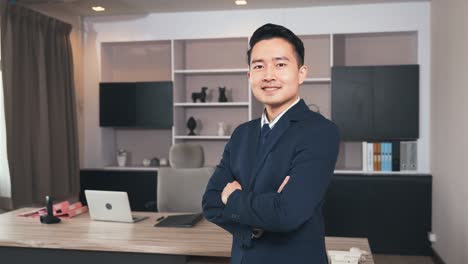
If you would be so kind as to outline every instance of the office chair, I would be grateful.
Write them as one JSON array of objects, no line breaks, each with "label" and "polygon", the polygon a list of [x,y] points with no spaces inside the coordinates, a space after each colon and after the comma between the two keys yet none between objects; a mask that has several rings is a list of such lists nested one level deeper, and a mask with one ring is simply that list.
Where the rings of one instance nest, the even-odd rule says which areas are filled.
[{"label": "office chair", "polygon": [[203,167],[204,163],[204,154],[203,149],[200,145],[183,143],[174,145],[170,148],[170,161],[171,167],[162,167],[158,169],[157,198],[157,209],[161,212],[186,212],[195,213],[202,212],[201,201],[208,181],[214,171],[214,167]]}]

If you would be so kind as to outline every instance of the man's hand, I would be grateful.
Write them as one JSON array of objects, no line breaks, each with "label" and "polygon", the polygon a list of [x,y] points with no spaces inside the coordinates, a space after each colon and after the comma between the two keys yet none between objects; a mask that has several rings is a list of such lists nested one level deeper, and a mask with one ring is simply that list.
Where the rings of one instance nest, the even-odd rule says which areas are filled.
[{"label": "man's hand", "polygon": [[290,178],[290,176],[286,176],[284,180],[280,186],[277,191],[277,193],[280,193],[283,189],[289,180]]},{"label": "man's hand", "polygon": [[222,202],[226,205],[229,197],[235,190],[242,190],[242,188],[240,184],[236,181],[235,181],[228,183],[224,188],[221,195]]},{"label": "man's hand", "polygon": [[[221,195],[222,202],[226,205],[229,197],[235,190],[242,190],[242,186],[236,181],[234,181],[229,183],[224,187],[224,188]],[[290,178],[290,176],[286,176],[284,180],[278,189],[277,192],[280,193],[288,182]]]}]

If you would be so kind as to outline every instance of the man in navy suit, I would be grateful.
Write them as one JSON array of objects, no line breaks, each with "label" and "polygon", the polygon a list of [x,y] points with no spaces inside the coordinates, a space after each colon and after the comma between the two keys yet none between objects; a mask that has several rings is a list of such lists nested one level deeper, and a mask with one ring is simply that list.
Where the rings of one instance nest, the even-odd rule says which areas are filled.
[{"label": "man in navy suit", "polygon": [[302,41],[290,30],[279,25],[267,24],[256,30],[250,40],[250,48],[247,53],[249,68],[248,76],[254,96],[265,106],[262,117],[243,124],[236,128],[225,148],[221,161],[208,183],[202,202],[204,217],[233,234],[231,263],[255,264],[264,263],[318,264],[327,263],[322,210],[323,199],[335,167],[339,143],[339,133],[336,125],[318,113],[310,111],[304,101],[299,98],[299,89],[306,77],[308,68],[304,63],[304,49]]}]

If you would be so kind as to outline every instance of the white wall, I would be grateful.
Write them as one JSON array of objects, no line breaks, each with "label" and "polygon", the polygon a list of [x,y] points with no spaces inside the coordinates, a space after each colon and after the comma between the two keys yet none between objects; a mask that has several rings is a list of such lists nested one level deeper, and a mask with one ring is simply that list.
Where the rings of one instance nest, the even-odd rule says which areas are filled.
[{"label": "white wall", "polygon": [[433,246],[437,252],[447,264],[461,264],[468,263],[468,211],[467,207],[468,197],[468,157],[467,153],[468,143],[468,41],[468,32],[466,28],[468,24],[468,0],[433,0],[431,9],[432,25],[432,114],[432,135],[431,139],[433,183],[433,231],[437,236],[437,241]]},{"label": "white wall", "polygon": [[196,38],[241,37],[250,36],[254,30],[263,24],[268,22],[281,24],[289,28],[297,34],[313,34],[412,31],[418,31],[418,61],[421,66],[420,119],[420,136],[418,148],[418,164],[422,172],[430,173],[430,148],[429,144],[430,132],[430,89],[429,82],[430,60],[430,4],[426,2],[420,3],[403,3],[302,8],[258,10],[171,13],[129,16],[101,17],[94,17],[84,18],[84,66],[84,118],[85,132],[84,167],[90,168],[99,167],[113,162],[115,154],[111,151],[115,146],[115,137],[112,129],[103,129],[99,128],[98,107],[98,90],[100,78],[100,46],[101,42],[156,40]]}]

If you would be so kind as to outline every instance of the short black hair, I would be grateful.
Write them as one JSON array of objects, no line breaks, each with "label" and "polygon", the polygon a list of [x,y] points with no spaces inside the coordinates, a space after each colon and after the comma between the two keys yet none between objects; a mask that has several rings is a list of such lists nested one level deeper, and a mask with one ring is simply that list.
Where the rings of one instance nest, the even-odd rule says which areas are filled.
[{"label": "short black hair", "polygon": [[247,52],[247,61],[250,66],[251,54],[252,50],[255,45],[256,44],[261,41],[276,38],[280,38],[285,40],[293,46],[299,66],[304,65],[304,57],[305,53],[304,50],[304,46],[302,40],[290,30],[280,25],[268,23],[260,27],[255,31],[250,39],[249,44],[249,48]]}]

